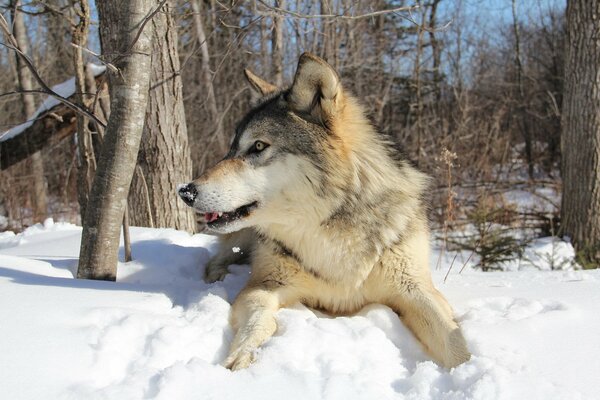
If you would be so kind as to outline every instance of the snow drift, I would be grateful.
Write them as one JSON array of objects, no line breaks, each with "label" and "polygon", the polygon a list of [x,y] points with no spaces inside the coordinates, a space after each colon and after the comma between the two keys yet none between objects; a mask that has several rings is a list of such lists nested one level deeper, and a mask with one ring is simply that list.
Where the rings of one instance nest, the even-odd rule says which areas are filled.
[{"label": "snow drift", "polygon": [[[49,220],[18,235],[0,232],[0,398],[11,399],[352,399],[597,399],[597,384],[600,373],[600,271],[539,271],[535,268],[514,272],[483,273],[468,268],[460,275],[455,267],[445,283],[441,283],[454,255],[446,255],[441,269],[433,272],[436,284],[455,308],[474,358],[453,370],[444,370],[429,360],[395,314],[386,306],[370,305],[354,316],[333,318],[298,304],[278,312],[279,331],[259,351],[256,362],[247,370],[232,372],[220,366],[233,335],[228,323],[230,304],[249,276],[247,266],[235,266],[224,282],[208,285],[200,281],[204,265],[217,245],[212,237],[162,229],[132,228],[134,262],[119,265],[118,283],[74,280],[81,228]],[[536,253],[543,251],[548,242],[541,243]]]}]

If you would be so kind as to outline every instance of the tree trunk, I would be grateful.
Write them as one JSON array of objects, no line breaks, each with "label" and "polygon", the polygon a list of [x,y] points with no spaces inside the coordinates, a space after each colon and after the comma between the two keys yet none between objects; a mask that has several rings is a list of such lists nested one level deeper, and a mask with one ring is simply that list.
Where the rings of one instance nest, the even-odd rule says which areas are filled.
[{"label": "tree trunk", "polygon": [[521,60],[521,53],[520,49],[521,45],[520,33],[518,25],[516,5],[516,0],[512,0],[513,31],[515,39],[515,65],[517,77],[517,95],[518,105],[515,113],[518,119],[517,123],[522,134],[525,145],[525,156],[528,166],[528,174],[530,179],[534,179],[534,169],[532,147],[532,140],[531,133],[528,122],[529,117],[526,113],[527,104],[526,103],[523,81],[523,68]]},{"label": "tree trunk", "polygon": [[[261,65],[258,70],[262,76],[269,70],[269,62],[268,35],[268,31],[267,18],[263,18],[259,21],[260,25],[260,57]],[[257,7],[256,0],[254,0],[253,8],[256,9]]]},{"label": "tree trunk", "polygon": [[133,226],[166,227],[194,232],[196,224],[193,211],[176,197],[176,185],[191,180],[192,168],[185,118],[181,78],[179,74],[180,67],[177,46],[177,34],[172,15],[172,5],[167,1],[160,13],[156,14],[148,25],[148,29],[152,29],[153,41],[151,83],[150,95],[146,112],[146,121],[138,158],[138,172],[134,176],[129,196],[130,221]]},{"label": "tree trunk", "polygon": [[563,234],[570,236],[578,255],[578,260],[585,267],[597,267],[600,263],[600,2],[594,1],[574,0],[567,3],[567,51],[565,71],[565,90],[563,102],[561,147],[562,155],[563,194],[561,214]]},{"label": "tree trunk", "polygon": [[[151,28],[143,23],[157,3],[155,0],[113,0],[97,2],[100,24],[100,35],[104,58],[118,68],[118,72],[108,71],[110,83],[111,112],[98,162],[98,167],[91,190],[84,220],[77,278],[116,280],[120,231],[144,125],[149,89],[151,66],[152,36]],[[143,31],[137,36],[140,29]]]},{"label": "tree trunk", "polygon": [[[279,88],[283,88],[283,26],[284,20],[280,13],[273,17],[272,46],[272,67],[274,80],[274,84]],[[275,7],[283,9],[285,8],[285,0],[275,0]]]},{"label": "tree trunk", "polygon": [[[336,69],[335,57],[336,59],[335,28],[335,19],[322,18],[321,21],[322,46],[322,57]],[[328,0],[320,0],[320,13],[323,15],[334,13],[333,8],[334,4]]]},{"label": "tree trunk", "polygon": [[441,61],[441,55],[442,49],[436,37],[437,21],[437,12],[439,4],[441,0],[433,0],[430,5],[429,28],[428,33],[429,33],[432,57],[432,76],[434,88],[435,102],[434,107],[437,109],[439,117],[439,107],[441,104],[441,95],[442,73],[440,69]]},{"label": "tree trunk", "polygon": [[[83,222],[89,194],[96,168],[96,162],[92,140],[91,132],[88,126],[88,118],[78,112],[77,117],[78,172],[78,199],[80,207],[80,213]],[[75,75],[75,101],[82,106],[86,106],[86,101],[84,101],[84,93],[86,93],[86,80],[82,48],[86,48],[90,15],[90,9],[87,0],[78,0],[74,5],[75,8],[78,3],[80,9],[75,11],[75,13],[79,19],[78,23],[73,27],[72,36],[72,42],[76,47],[73,48],[73,60]],[[86,100],[89,95],[85,95]]]},{"label": "tree trunk", "polygon": [[50,5],[55,10],[63,10],[63,13],[51,12],[43,14],[43,18],[45,29],[44,40],[48,49],[52,49],[52,61],[48,66],[48,71],[46,75],[50,75],[59,82],[67,79],[73,75],[73,65],[71,61],[71,47],[69,43],[70,24],[69,7],[72,5],[70,0],[46,0],[38,3],[45,3]]},{"label": "tree trunk", "polygon": [[[210,68],[210,59],[204,25],[202,21],[201,6],[200,0],[192,0],[191,3],[194,15],[194,25],[202,57],[201,61],[202,69],[201,73],[202,81],[207,92],[207,96],[206,100],[211,119],[212,126],[210,127],[211,135],[206,147],[210,148],[212,143],[216,140],[219,146],[219,151],[225,155],[228,146],[227,139],[224,134],[222,123],[214,91],[212,75]],[[204,170],[204,164],[199,167]],[[204,156],[203,160],[207,159]]]},{"label": "tree trunk", "polygon": [[[33,190],[30,192],[33,210],[33,222],[41,221],[47,216],[47,202],[45,178],[43,161],[41,151],[37,151],[30,156],[30,165],[32,180]],[[21,2],[17,1],[11,5],[11,9],[15,10],[13,17],[13,33],[23,53],[29,54],[29,43],[23,16],[23,13],[16,9],[15,6],[19,6]],[[17,54],[16,58],[18,79],[20,90],[29,90],[33,89],[31,73],[21,58]],[[23,119],[28,121],[35,113],[36,109],[33,96],[23,94],[21,95],[23,106]]]},{"label": "tree trunk", "polygon": [[424,47],[424,33],[425,31],[423,27],[425,24],[425,8],[421,12],[421,23],[418,28],[417,47],[413,71],[415,96],[415,114],[417,134],[417,141],[416,145],[417,149],[417,156],[415,162],[418,167],[421,163],[422,143],[424,134],[423,117],[423,110],[424,108],[422,91],[421,68],[421,63]]}]

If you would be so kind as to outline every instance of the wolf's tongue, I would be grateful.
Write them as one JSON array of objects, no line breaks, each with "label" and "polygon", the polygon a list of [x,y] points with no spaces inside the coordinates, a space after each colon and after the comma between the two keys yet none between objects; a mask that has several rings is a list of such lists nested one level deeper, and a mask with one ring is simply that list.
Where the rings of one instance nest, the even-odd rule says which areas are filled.
[{"label": "wolf's tongue", "polygon": [[214,212],[207,212],[209,213],[205,213],[205,219],[208,223],[212,222],[218,218],[218,213]]}]

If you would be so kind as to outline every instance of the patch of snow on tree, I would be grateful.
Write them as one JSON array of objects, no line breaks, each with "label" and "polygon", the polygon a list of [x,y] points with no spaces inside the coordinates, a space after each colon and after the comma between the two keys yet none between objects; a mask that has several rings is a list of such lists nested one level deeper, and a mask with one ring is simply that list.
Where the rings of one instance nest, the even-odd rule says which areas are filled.
[{"label": "patch of snow on tree", "polygon": [[[0,142],[6,141],[15,137],[23,132],[35,122],[39,116],[60,104],[60,100],[52,96],[48,96],[38,108],[33,116],[29,120],[6,131],[0,134]],[[75,93],[75,78],[73,77],[51,88],[52,90],[59,95],[63,97],[68,98]],[[93,64],[87,64],[89,69],[90,67],[95,77],[101,74],[106,70],[107,67]]]}]

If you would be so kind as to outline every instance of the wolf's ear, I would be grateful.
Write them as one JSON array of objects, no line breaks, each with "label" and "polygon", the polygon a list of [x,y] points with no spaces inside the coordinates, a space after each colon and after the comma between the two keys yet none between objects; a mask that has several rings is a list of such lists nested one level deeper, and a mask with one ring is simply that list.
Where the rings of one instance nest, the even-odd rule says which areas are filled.
[{"label": "wolf's ear", "polygon": [[299,60],[298,65],[293,84],[288,95],[288,100],[292,109],[302,112],[308,113],[327,125],[336,114],[341,102],[342,92],[340,79],[335,70],[326,62],[322,59],[309,53],[303,53]]},{"label": "wolf's ear", "polygon": [[244,69],[244,74],[247,80],[253,89],[261,95],[265,96],[278,90],[276,86],[269,83],[264,80],[258,76],[248,69]]}]

